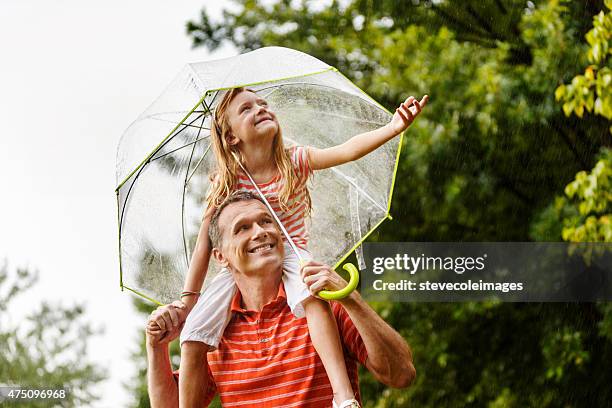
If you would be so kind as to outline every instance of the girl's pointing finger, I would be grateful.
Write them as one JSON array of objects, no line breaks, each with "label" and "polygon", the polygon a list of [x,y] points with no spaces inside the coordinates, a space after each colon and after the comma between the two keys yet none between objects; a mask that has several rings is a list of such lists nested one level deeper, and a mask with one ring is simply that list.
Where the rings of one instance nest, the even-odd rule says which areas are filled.
[{"label": "girl's pointing finger", "polygon": [[424,96],[420,102],[421,108],[425,106],[427,103],[429,99],[429,96],[428,95],[424,95]]}]

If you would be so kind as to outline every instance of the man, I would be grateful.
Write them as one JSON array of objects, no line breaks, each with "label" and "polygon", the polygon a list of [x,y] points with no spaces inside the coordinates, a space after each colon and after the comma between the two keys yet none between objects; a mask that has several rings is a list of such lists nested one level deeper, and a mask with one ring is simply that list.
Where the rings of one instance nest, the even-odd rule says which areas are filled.
[{"label": "man", "polygon": [[[270,213],[257,196],[249,193],[237,193],[229,197],[216,211],[211,221],[210,232],[213,247],[212,256],[232,273],[238,289],[232,303],[233,316],[225,331],[218,349],[208,354],[205,360],[181,368],[181,377],[193,379],[188,384],[200,384],[188,391],[189,401],[181,401],[181,406],[207,406],[215,392],[219,392],[223,406],[300,407],[329,407],[332,403],[332,390],[321,362],[311,343],[305,318],[296,318],[288,307],[282,283],[283,244],[281,234]],[[392,387],[407,387],[415,377],[410,348],[400,335],[384,322],[361,298],[356,291],[332,306],[344,348],[347,368],[355,393],[358,398],[357,362],[361,363],[380,381]],[[169,333],[162,337],[154,331],[147,329],[147,341],[149,393],[152,407],[178,407],[178,389],[168,356],[168,342],[177,337],[180,331],[179,321],[184,321],[184,311],[178,303],[159,308],[149,318]],[[347,283],[327,265],[311,261],[302,267],[302,276],[313,294],[323,289],[338,290]],[[206,356],[205,344],[197,342],[185,342],[181,352]]]}]

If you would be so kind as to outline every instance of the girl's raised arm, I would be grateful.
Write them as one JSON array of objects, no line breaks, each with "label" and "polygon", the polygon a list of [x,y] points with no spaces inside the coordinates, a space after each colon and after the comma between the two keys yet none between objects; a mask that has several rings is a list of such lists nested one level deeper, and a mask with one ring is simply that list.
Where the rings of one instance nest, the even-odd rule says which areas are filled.
[{"label": "girl's raised arm", "polygon": [[309,161],[312,170],[318,170],[332,167],[356,160],[371,152],[402,132],[407,128],[420,113],[422,109],[427,103],[429,96],[425,95],[420,102],[411,96],[402,104],[397,108],[391,121],[386,125],[372,131],[357,135],[339,145],[324,149],[320,149],[312,147],[308,147]]}]

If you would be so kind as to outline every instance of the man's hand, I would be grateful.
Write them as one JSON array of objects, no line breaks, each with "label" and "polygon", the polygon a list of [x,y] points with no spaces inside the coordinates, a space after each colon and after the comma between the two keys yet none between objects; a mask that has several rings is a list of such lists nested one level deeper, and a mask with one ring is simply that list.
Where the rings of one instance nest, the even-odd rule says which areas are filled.
[{"label": "man's hand", "polygon": [[320,299],[321,299],[317,294],[319,291],[324,290],[336,291],[344,288],[348,283],[329,266],[325,264],[311,260],[303,264],[300,272],[303,280],[308,287],[312,295]]},{"label": "man's hand", "polygon": [[420,102],[412,96],[408,97],[404,103],[403,103],[397,108],[389,125],[396,135],[402,132],[408,128],[414,120],[421,112],[422,108],[428,103],[429,96],[425,95]]},{"label": "man's hand", "polygon": [[159,307],[154,311],[150,315],[147,323],[146,332],[147,341],[150,346],[154,347],[168,343],[177,338],[183,326],[187,316],[186,306],[180,300],[173,303]]}]

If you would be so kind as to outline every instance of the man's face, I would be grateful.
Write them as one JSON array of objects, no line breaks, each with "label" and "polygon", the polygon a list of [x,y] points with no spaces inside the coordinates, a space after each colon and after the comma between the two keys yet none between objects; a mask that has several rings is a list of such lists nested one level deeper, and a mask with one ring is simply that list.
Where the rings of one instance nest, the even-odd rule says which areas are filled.
[{"label": "man's face", "polygon": [[220,247],[213,250],[214,258],[222,265],[242,274],[248,275],[263,271],[269,273],[272,269],[281,267],[284,254],[284,250],[280,232],[273,218],[263,203],[257,200],[248,200],[233,203],[224,208],[219,217],[218,223],[221,237]]}]

